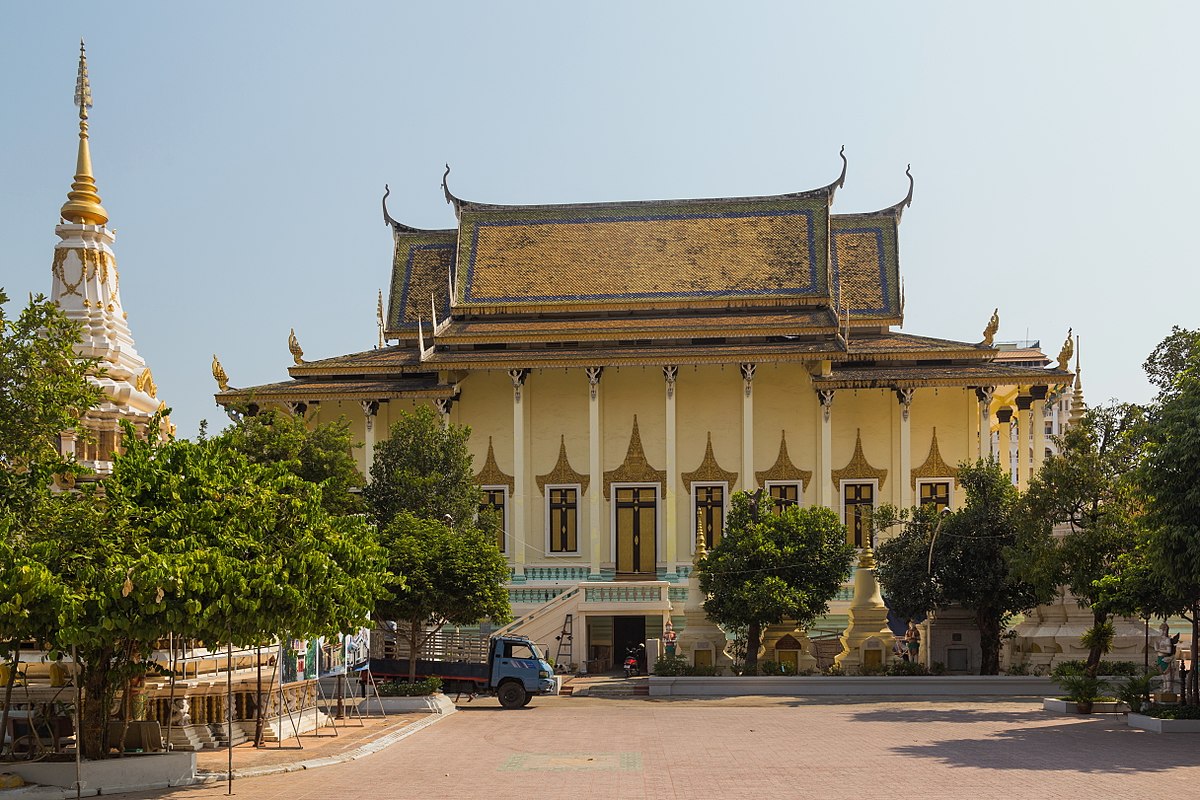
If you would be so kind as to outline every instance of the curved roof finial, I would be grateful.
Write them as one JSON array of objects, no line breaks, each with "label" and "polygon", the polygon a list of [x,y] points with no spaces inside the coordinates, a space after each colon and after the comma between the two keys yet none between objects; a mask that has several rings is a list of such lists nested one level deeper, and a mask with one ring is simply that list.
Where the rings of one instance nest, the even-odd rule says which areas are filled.
[{"label": "curved roof finial", "polygon": [[441,184],[447,203],[454,206],[457,215],[461,204],[461,201],[449,191],[447,179],[451,169],[448,163],[445,166],[445,171],[443,175]]},{"label": "curved roof finial", "polygon": [[387,199],[390,194],[390,190],[389,185],[385,183],[385,192],[382,198],[382,211],[385,222],[385,224],[395,227],[399,224],[395,219],[390,216],[386,203]]},{"label": "curved roof finial", "polygon": [[839,152],[839,156],[843,163],[842,169],[837,179],[830,184],[825,188],[829,195],[829,200],[831,204],[836,190],[843,187],[848,169],[848,161],[845,155],[845,145],[842,145]]},{"label": "curved roof finial", "polygon": [[994,338],[999,328],[999,324],[998,308],[996,308],[993,313],[983,333],[983,339],[980,344],[980,346],[992,347],[994,342]]}]

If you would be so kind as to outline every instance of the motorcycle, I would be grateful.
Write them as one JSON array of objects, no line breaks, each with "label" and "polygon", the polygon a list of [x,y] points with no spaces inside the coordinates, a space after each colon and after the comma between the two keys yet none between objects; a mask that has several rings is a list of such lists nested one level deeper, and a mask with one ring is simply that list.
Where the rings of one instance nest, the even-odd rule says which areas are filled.
[{"label": "motorcycle", "polygon": [[625,677],[630,678],[639,675],[639,664],[637,659],[634,655],[630,655],[625,658],[623,664]]}]

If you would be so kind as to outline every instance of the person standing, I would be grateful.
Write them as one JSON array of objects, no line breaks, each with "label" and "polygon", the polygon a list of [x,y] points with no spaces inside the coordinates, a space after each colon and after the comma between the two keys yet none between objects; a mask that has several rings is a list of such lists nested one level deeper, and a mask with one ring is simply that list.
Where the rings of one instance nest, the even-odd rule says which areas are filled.
[{"label": "person standing", "polygon": [[910,618],[904,637],[904,641],[908,656],[908,660],[914,663],[918,662],[918,658],[920,646],[920,633],[914,622]]}]

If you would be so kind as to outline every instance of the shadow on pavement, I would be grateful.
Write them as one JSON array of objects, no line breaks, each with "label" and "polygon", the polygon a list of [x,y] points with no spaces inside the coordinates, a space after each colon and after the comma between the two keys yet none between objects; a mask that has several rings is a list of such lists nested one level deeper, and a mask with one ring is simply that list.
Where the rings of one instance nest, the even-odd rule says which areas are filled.
[{"label": "shadow on pavement", "polygon": [[1118,718],[1082,720],[1065,724],[1014,729],[975,739],[951,739],[892,748],[892,752],[909,757],[929,759],[946,766],[971,767],[982,769],[1120,774],[1153,773],[1200,765],[1200,752],[1196,749],[1194,740],[1186,736],[1171,737],[1128,728]]},{"label": "shadow on pavement", "polygon": [[857,713],[852,716],[853,721],[866,722],[907,723],[936,722],[941,723],[1026,723],[1041,716],[1044,712],[1032,708],[1028,711],[992,711],[967,708],[959,709],[877,709]]}]

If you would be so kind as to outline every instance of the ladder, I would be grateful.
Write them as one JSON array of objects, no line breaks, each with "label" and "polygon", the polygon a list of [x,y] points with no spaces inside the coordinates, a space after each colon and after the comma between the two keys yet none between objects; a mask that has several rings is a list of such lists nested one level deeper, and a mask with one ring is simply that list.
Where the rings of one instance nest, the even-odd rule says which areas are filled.
[{"label": "ladder", "polygon": [[555,667],[557,671],[567,671],[573,660],[573,614],[567,613],[564,620],[562,628],[556,639],[558,643],[555,658]]}]

